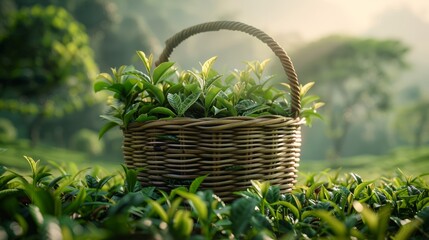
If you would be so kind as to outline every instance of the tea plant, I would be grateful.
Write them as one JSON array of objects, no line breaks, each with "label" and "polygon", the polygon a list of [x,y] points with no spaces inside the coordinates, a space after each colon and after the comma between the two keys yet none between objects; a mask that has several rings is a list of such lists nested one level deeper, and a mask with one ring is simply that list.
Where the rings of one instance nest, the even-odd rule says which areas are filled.
[{"label": "tea plant", "polygon": [[[247,191],[237,192],[237,199],[230,203],[225,203],[210,190],[197,190],[205,176],[195,179],[190,186],[179,187],[169,192],[158,190],[153,187],[141,187],[138,180],[138,170],[123,167],[123,172],[114,175],[98,176],[93,174],[87,169],[68,174],[63,168],[57,166],[60,176],[53,176],[51,168],[26,156],[30,168],[30,175],[24,175],[4,167],[0,167],[0,238],[5,239],[118,239],[126,238],[139,239],[315,239],[323,238],[334,239],[425,239],[429,237],[429,186],[423,175],[416,177],[405,176],[400,170],[393,179],[381,179],[377,181],[365,181],[356,174],[351,173],[342,178],[337,175],[325,173],[309,175],[304,183],[295,187],[291,194],[281,194],[279,188],[266,182],[253,181]],[[323,181],[317,180],[322,176],[326,176]]]},{"label": "tea plant", "polygon": [[[273,115],[290,116],[289,84],[283,84],[284,91],[272,84],[273,77],[263,75],[268,61],[258,62],[249,62],[244,70],[236,70],[231,74],[225,77],[217,73],[213,68],[216,57],[211,58],[201,65],[201,70],[178,71],[172,62],[164,62],[153,69],[153,55],[148,56],[139,50],[138,55],[144,65],[145,71],[141,71],[132,66],[122,66],[118,69],[112,69],[112,74],[101,73],[94,87],[95,92],[106,91],[113,93],[109,101],[110,110],[107,114],[100,116],[108,121],[100,131],[100,136],[113,127],[118,125],[125,129],[130,122],[143,122],[153,120],[179,117],[202,118],[217,118],[235,116],[245,116],[256,117],[266,115]],[[306,119],[307,124],[311,124],[312,117],[320,117],[315,110],[324,104],[318,102],[318,96],[306,95],[308,91],[314,83],[310,83],[301,87],[302,112],[300,116]]]}]

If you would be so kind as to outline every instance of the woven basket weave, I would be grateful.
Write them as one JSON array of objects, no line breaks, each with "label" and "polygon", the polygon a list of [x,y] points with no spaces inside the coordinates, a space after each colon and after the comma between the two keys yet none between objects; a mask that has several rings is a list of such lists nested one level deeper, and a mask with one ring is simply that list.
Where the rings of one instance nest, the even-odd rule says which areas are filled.
[{"label": "woven basket weave", "polygon": [[293,117],[288,117],[273,115],[254,118],[250,117],[204,118],[199,119],[179,118],[138,123],[131,123],[123,132],[124,136],[123,149],[125,163],[128,167],[143,168],[138,177],[143,186],[154,186],[167,191],[178,186],[189,185],[197,176],[208,175],[201,185],[201,189],[211,189],[225,201],[234,199],[233,192],[243,190],[250,186],[250,180],[270,181],[272,185],[277,185],[283,193],[289,192],[296,182],[298,164],[300,155],[301,137],[300,127],[303,122],[299,116],[300,108],[299,83],[291,61],[283,49],[270,37],[260,30],[239,22],[219,21],[200,24],[183,30],[166,41],[166,46],[164,50],[156,64],[167,61],[174,48],[191,36],[202,32],[217,31],[223,29],[244,32],[257,38],[269,46],[279,59],[284,69],[291,87],[291,112]]}]

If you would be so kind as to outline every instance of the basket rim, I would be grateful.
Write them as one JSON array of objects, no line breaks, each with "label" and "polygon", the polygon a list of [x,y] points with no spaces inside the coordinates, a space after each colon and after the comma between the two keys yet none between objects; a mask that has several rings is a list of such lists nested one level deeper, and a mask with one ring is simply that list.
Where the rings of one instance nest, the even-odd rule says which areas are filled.
[{"label": "basket rim", "polygon": [[299,126],[305,123],[305,119],[300,117],[296,117],[277,115],[265,115],[261,116],[254,117],[248,116],[233,116],[218,118],[201,118],[179,117],[165,119],[161,119],[153,120],[142,122],[135,122],[129,123],[127,127],[121,129],[125,132],[145,129],[166,125],[173,125],[180,126],[184,128],[194,127],[198,127],[204,129],[220,130],[225,129],[237,127],[256,126],[265,126],[283,124]]}]

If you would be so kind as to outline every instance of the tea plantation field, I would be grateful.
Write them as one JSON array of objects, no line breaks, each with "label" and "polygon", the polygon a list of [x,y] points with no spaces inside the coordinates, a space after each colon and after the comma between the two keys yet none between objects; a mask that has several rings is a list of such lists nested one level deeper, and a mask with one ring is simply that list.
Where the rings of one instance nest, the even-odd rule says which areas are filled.
[{"label": "tea plantation field", "polygon": [[298,183],[291,194],[281,194],[279,188],[266,182],[253,181],[246,191],[236,192],[237,199],[232,202],[224,202],[211,191],[197,189],[205,176],[197,178],[189,187],[179,187],[168,193],[151,187],[142,188],[137,179],[137,171],[120,166],[120,161],[108,161],[81,153],[47,146],[32,148],[23,143],[1,147],[0,168],[0,239],[234,239],[406,239],[429,239],[429,198],[428,163],[429,149],[398,149],[385,156],[365,156],[343,159],[339,169],[328,170],[331,163],[324,161],[302,161]]},{"label": "tea plantation field", "polygon": [[[406,174],[416,176],[429,171],[429,146],[417,149],[413,148],[400,148],[393,150],[389,154],[378,156],[365,155],[340,159],[336,162],[331,162],[327,160],[315,160],[301,159],[299,168],[300,174],[300,180],[305,179],[306,175],[323,171],[338,171],[340,174],[352,172],[356,173],[367,179],[375,179],[381,177],[393,177],[399,168]],[[101,156],[93,156],[80,152],[45,145],[41,145],[33,148],[29,146],[29,142],[21,141],[17,143],[5,146],[0,146],[0,165],[20,169],[28,169],[28,164],[23,155],[28,156],[45,164],[54,163],[62,165],[79,166],[80,169],[88,167],[94,167],[96,166],[109,172],[120,170],[122,161],[121,157]]]},{"label": "tea plantation field", "polygon": [[30,147],[29,141],[21,140],[15,143],[6,145],[0,145],[0,165],[2,165],[19,170],[28,170],[28,163],[23,156],[29,156],[36,160],[40,160],[43,164],[58,164],[62,166],[75,167],[80,169],[97,166],[107,171],[120,170],[121,159],[114,159],[103,156],[91,156],[88,154],[76,151],[41,144],[35,147]]},{"label": "tea plantation field", "polygon": [[410,148],[399,148],[392,150],[389,154],[377,156],[365,155],[340,159],[338,162],[334,163],[327,161],[310,161],[302,160],[299,168],[300,172],[305,173],[319,172],[325,169],[337,169],[341,173],[347,173],[352,172],[360,174],[363,177],[367,179],[373,179],[381,177],[390,177],[394,176],[398,169],[409,175],[417,176],[424,173],[429,172],[429,147],[419,148],[420,149]]}]

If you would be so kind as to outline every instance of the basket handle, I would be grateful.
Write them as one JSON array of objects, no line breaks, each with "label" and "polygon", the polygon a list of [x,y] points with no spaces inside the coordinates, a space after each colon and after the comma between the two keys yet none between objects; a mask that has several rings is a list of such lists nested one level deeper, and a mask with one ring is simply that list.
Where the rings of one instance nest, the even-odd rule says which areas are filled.
[{"label": "basket handle", "polygon": [[300,94],[300,88],[296,72],[290,58],[281,46],[272,38],[261,30],[246,24],[240,22],[230,21],[216,21],[212,22],[207,22],[189,27],[177,33],[170,38],[166,40],[166,45],[158,60],[156,61],[155,65],[159,65],[160,63],[168,61],[169,58],[174,48],[176,47],[182,42],[188,38],[199,33],[206,32],[224,30],[240,31],[255,37],[270,47],[271,49],[279,59],[288,78],[291,91],[291,112],[293,117],[299,117],[301,107]]}]

